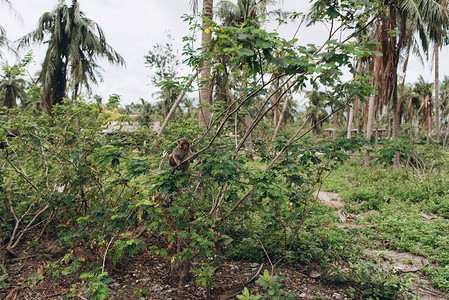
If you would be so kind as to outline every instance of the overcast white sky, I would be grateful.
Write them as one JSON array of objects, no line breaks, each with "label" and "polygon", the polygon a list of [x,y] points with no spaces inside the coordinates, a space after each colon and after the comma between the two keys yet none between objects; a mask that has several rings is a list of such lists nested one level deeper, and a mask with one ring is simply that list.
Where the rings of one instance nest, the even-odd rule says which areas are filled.
[{"label": "overcast white sky", "polygon": [[[155,43],[164,43],[168,41],[167,34],[172,36],[179,51],[181,52],[182,43],[181,38],[188,34],[188,25],[183,22],[181,18],[182,14],[191,14],[190,0],[78,0],[81,9],[87,17],[97,22],[104,32],[108,43],[123,56],[126,62],[126,68],[100,63],[104,80],[98,87],[93,87],[93,93],[102,95],[104,103],[112,93],[121,95],[121,104],[125,105],[134,102],[139,102],[140,97],[151,102],[154,98],[151,94],[158,90],[150,84],[151,71],[144,65],[144,57]],[[36,28],[39,17],[45,12],[50,11],[58,4],[59,0],[10,0],[14,8],[21,16],[23,20],[21,22],[9,8],[0,1],[0,24],[5,28],[8,39],[14,41]],[[427,81],[433,81],[431,62],[426,68],[415,60],[411,60],[407,76],[407,82],[415,82],[421,73]],[[326,37],[327,33],[324,28],[317,28],[311,29],[301,28],[299,35],[300,41],[308,42],[318,43]],[[309,0],[284,0],[276,8],[306,12]],[[445,70],[449,70],[448,50],[444,49],[441,54],[440,80],[445,76]],[[43,47],[39,50],[33,45],[36,63],[36,70],[42,61],[45,51]],[[280,34],[287,38],[292,38],[296,26],[291,26],[287,28],[281,28]],[[14,58],[8,58],[10,66],[16,62]],[[71,5],[71,0],[66,0],[67,5]],[[184,73],[191,70],[183,70]],[[2,50],[5,57],[6,52]]]}]

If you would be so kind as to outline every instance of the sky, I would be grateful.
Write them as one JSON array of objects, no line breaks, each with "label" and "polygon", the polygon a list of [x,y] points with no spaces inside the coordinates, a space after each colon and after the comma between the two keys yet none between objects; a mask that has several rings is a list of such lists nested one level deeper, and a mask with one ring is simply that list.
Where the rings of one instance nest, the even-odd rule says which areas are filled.
[{"label": "sky", "polygon": [[[121,106],[135,102],[140,102],[140,98],[153,103],[157,96],[153,94],[159,90],[150,83],[151,70],[146,66],[144,57],[157,43],[163,44],[169,41],[168,34],[173,37],[174,48],[181,52],[182,46],[182,37],[189,34],[188,25],[181,19],[182,15],[192,13],[189,0],[78,0],[81,9],[87,17],[98,23],[104,32],[108,43],[125,59],[126,67],[122,67],[111,65],[104,61],[98,61],[102,69],[103,82],[96,86],[92,86],[94,94],[102,95],[104,104],[111,94],[117,94],[121,96]],[[5,28],[8,40],[14,41],[35,29],[39,18],[44,12],[52,11],[59,1],[55,0],[10,0],[14,10],[10,10],[5,4],[0,1],[0,25]],[[433,81],[432,61],[423,66],[417,59],[412,58],[409,65],[406,82],[416,82],[420,74],[428,81]],[[301,27],[298,34],[301,44],[314,43],[320,44],[327,35],[327,31],[322,25],[312,28]],[[310,0],[283,0],[273,8],[301,12],[306,12]],[[440,53],[440,80],[444,79],[445,70],[449,70],[449,52],[447,48]],[[45,46],[37,46],[32,46],[36,64],[29,69],[37,71],[45,54]],[[286,39],[291,39],[299,24],[291,24],[279,29],[279,34]],[[2,49],[3,54],[8,60],[9,65],[15,64],[17,59]],[[179,72],[184,75],[193,71],[183,68]],[[66,0],[67,4],[71,5],[71,0]],[[27,51],[21,51],[22,56]]]}]

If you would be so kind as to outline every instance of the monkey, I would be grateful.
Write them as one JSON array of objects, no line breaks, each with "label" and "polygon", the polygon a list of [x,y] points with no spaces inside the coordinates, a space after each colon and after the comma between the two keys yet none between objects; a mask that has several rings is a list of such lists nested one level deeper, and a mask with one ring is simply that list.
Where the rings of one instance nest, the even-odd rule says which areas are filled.
[{"label": "monkey", "polygon": [[[180,163],[193,154],[190,148],[190,142],[188,138],[182,138],[178,140],[178,145],[169,156],[169,163],[172,168],[176,168]],[[189,166],[189,161],[186,162],[182,164],[181,165],[181,166],[183,170],[187,170]]]}]

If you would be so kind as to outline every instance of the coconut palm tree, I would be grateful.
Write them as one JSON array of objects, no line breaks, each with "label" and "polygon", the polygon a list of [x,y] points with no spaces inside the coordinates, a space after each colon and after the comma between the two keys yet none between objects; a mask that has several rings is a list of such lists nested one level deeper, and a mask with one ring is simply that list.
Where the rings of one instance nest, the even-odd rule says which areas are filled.
[{"label": "coconut palm tree", "polygon": [[449,114],[449,77],[445,76],[445,77],[442,82],[440,87],[441,105],[440,104],[441,111],[442,123],[445,127],[445,136],[443,141],[443,145],[446,145],[449,134],[449,122],[448,118]]},{"label": "coconut palm tree", "polygon": [[[5,29],[0,25],[0,47],[4,47],[15,54],[16,54],[16,51],[11,47],[10,42],[7,38]],[[9,0],[0,0],[0,4],[4,4],[7,6],[8,10],[13,12],[17,18],[18,18],[21,22],[22,18],[18,12],[14,8]],[[3,56],[2,52],[0,50],[0,58],[4,57]]]},{"label": "coconut palm tree", "polygon": [[[77,0],[72,0],[72,6],[67,6],[64,0],[61,0],[53,11],[44,13],[39,20],[37,28],[22,38],[19,43],[20,48],[33,42],[49,44],[39,77],[43,87],[42,104],[50,115],[54,104],[62,103],[69,83],[71,83],[76,95],[82,83],[88,88],[90,82],[97,83],[96,78],[98,77],[96,59],[100,57],[106,58],[111,63],[124,65],[124,60],[106,41],[103,32],[97,23],[86,17],[80,9]],[[71,82],[68,76],[71,75]]]},{"label": "coconut palm tree", "polygon": [[[2,26],[0,26],[0,47],[4,47],[7,43],[6,32]],[[3,56],[1,50],[0,53],[0,58],[4,57]]]},{"label": "coconut palm tree", "polygon": [[324,105],[326,95],[325,93],[316,91],[311,91],[306,93],[306,97],[309,99],[308,103],[306,107],[306,115],[310,120],[310,127],[313,128],[313,133],[318,135],[318,130],[323,124],[322,120],[329,115],[325,109],[325,103]]},{"label": "coconut palm tree", "polygon": [[15,107],[17,104],[16,100],[20,98],[23,104],[27,98],[27,95],[25,90],[26,82],[23,78],[19,77],[18,68],[5,66],[3,69],[4,73],[0,78],[0,102],[2,106],[5,106],[9,109]]},{"label": "coconut palm tree", "polygon": [[430,134],[432,127],[432,114],[433,102],[432,100],[433,84],[425,82],[422,76],[420,76],[417,83],[414,84],[412,91],[409,98],[411,110],[415,112],[417,120],[421,126],[423,126],[426,130],[426,139],[428,143],[430,139]]},{"label": "coconut palm tree", "polygon": [[446,21],[442,23],[429,23],[428,30],[430,39],[434,42],[434,63],[435,79],[434,83],[435,97],[435,137],[438,143],[440,139],[440,133],[441,129],[440,122],[440,107],[439,84],[439,49],[442,45],[448,43],[448,37],[447,32],[449,28],[448,25],[449,21],[448,10],[447,11],[448,1],[446,0],[439,0],[438,3],[440,5],[440,9],[438,12]]},{"label": "coconut palm tree", "polygon": [[218,18],[222,20],[223,24],[227,26],[235,24],[235,25],[242,24],[247,20],[254,20],[258,17],[266,13],[266,9],[267,5],[276,3],[278,1],[272,0],[262,0],[258,1],[252,0],[238,0],[236,4],[227,0],[221,0],[217,5],[217,14]]},{"label": "coconut palm tree", "polygon": [[[384,99],[391,100],[392,104],[393,122],[393,132],[392,136],[393,140],[398,140],[400,123],[399,113],[398,90],[398,70],[400,54],[406,46],[407,21],[411,21],[416,24],[421,43],[424,50],[428,50],[428,40],[425,25],[431,23],[444,24],[446,18],[443,14],[439,14],[441,7],[437,0],[424,0],[420,1],[414,0],[384,0],[386,7],[385,12],[378,21],[381,31],[378,40],[382,47],[383,58],[380,70],[381,77],[379,83],[380,96]],[[394,167],[399,168],[399,156],[397,153],[394,160]]]}]

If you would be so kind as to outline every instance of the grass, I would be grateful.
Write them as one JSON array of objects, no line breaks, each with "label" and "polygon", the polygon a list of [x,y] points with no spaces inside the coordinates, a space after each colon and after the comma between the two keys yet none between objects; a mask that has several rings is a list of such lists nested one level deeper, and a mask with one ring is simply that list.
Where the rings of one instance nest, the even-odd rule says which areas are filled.
[{"label": "grass", "polygon": [[449,291],[449,222],[449,196],[449,181],[448,172],[444,169],[434,169],[434,172],[421,175],[425,173],[416,174],[405,169],[395,171],[386,166],[362,166],[360,160],[352,159],[335,171],[323,185],[322,190],[340,192],[341,199],[346,202],[345,211],[350,214],[363,214],[363,223],[375,224],[373,228],[366,228],[360,231],[360,241],[364,243],[364,247],[389,248],[401,252],[408,252],[428,258],[433,265],[423,268],[424,273],[430,276],[433,285],[441,290]]}]

